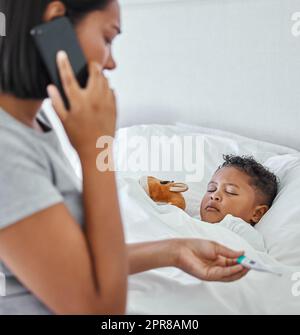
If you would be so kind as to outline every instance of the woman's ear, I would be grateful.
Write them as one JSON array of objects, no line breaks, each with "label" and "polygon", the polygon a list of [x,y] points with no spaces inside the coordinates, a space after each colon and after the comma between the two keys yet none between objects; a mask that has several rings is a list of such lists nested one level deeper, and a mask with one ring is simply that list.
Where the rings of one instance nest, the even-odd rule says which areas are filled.
[{"label": "woman's ear", "polygon": [[269,206],[267,205],[258,205],[260,206],[256,206],[254,210],[253,215],[251,219],[252,222],[256,224],[257,223],[258,223],[264,214],[269,210]]},{"label": "woman's ear", "polygon": [[63,2],[59,1],[53,1],[49,3],[44,13],[43,17],[43,21],[48,22],[56,18],[65,16],[66,12],[66,8]]}]

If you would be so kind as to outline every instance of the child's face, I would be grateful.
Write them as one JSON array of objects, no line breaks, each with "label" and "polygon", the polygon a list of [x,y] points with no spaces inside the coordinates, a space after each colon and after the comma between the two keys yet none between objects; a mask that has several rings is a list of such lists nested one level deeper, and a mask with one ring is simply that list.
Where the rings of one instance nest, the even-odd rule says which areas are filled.
[{"label": "child's face", "polygon": [[245,173],[233,167],[224,167],[217,171],[213,176],[208,185],[207,191],[202,200],[200,214],[202,220],[211,223],[216,223],[222,221],[224,217],[228,214],[238,217],[249,223],[253,224],[257,223],[269,207],[263,204],[262,198],[250,184],[250,177]]}]

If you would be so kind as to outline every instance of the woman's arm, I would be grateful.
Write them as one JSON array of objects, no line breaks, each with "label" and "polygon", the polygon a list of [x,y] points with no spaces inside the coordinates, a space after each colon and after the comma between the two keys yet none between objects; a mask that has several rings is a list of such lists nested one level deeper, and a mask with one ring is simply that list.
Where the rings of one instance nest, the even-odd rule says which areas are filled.
[{"label": "woman's arm", "polygon": [[175,240],[161,240],[163,241],[148,242],[132,244],[128,244],[127,246],[129,262],[129,274],[133,274],[142,272],[156,268],[166,267],[171,266],[176,266],[175,252],[173,251],[173,247],[175,244]]},{"label": "woman's arm", "polygon": [[[127,273],[122,266],[118,279],[114,278],[116,274],[113,268],[107,266],[106,273],[102,275],[104,290],[101,285],[99,290],[96,285],[95,268],[94,262],[101,261],[96,252],[93,258],[88,239],[65,205],[61,203],[50,207],[20,221],[0,231],[0,258],[11,271],[21,282],[25,286],[55,314],[118,314],[125,312],[124,283]],[[109,258],[112,250],[118,241],[111,241],[111,245],[102,256],[102,258]],[[99,234],[98,239],[99,245],[103,242],[102,238]],[[123,287],[117,287],[117,280],[121,283]],[[125,255],[121,254],[116,256],[122,259]],[[107,224],[115,224],[108,220]],[[102,222],[97,222],[100,227]]]},{"label": "woman's arm", "polygon": [[223,246],[215,242],[199,239],[171,239],[158,241],[132,244],[127,245],[129,261],[129,273],[133,274],[149,270],[156,268],[173,266],[178,268],[187,273],[201,280],[229,282],[240,279],[248,273],[248,270],[239,265],[236,261],[239,256],[243,255],[243,251],[234,251]]},{"label": "woman's arm", "polygon": [[[62,203],[37,212],[0,231],[0,258],[22,283],[53,311],[60,314],[124,314],[126,304],[128,267],[127,253],[119,209],[114,172],[99,172],[96,167],[96,158],[99,153],[96,149],[97,137],[107,135],[113,136],[115,128],[116,114],[114,95],[102,74],[102,70],[94,63],[90,68],[90,76],[87,88],[83,90],[79,87],[67,58],[63,54],[58,63],[64,88],[71,106],[69,111],[65,110],[63,102],[56,87],[50,87],[49,92],[54,107],[61,119],[70,138],[80,157],[83,169],[83,193],[85,225],[83,232],[66,206]],[[33,173],[31,178],[35,181]],[[25,172],[24,178],[28,177]]]}]

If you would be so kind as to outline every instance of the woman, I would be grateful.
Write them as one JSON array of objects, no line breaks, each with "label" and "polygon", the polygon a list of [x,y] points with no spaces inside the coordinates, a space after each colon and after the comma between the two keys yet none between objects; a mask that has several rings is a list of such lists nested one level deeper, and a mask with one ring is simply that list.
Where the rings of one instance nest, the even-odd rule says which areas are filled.
[{"label": "woman", "polygon": [[[1,39],[0,50],[1,60],[0,69],[0,149],[2,156],[0,171],[0,258],[7,277],[8,290],[6,298],[0,298],[0,314],[25,313],[92,314],[124,314],[126,306],[127,276],[131,274],[165,266],[175,266],[200,279],[226,281],[238,280],[248,272],[235,262],[242,252],[235,252],[215,243],[203,240],[179,239],[129,245],[125,244],[117,196],[114,172],[97,172],[95,161],[99,152],[95,148],[96,140],[101,136],[115,136],[116,108],[114,95],[102,70],[113,70],[116,66],[111,53],[111,43],[120,31],[120,17],[118,1],[112,0],[30,0],[22,1],[0,0],[0,11],[6,15],[7,25],[7,37]],[[68,16],[74,25],[81,46],[89,63],[89,79],[86,89],[81,89],[75,79],[66,55],[63,51],[58,54],[57,61],[65,92],[70,102],[70,110],[66,111],[57,89],[50,82],[29,34],[32,27],[62,16]],[[83,186],[79,184],[62,152],[51,126],[39,111],[43,99],[47,97],[47,91],[73,145],[79,155],[83,170]]]}]

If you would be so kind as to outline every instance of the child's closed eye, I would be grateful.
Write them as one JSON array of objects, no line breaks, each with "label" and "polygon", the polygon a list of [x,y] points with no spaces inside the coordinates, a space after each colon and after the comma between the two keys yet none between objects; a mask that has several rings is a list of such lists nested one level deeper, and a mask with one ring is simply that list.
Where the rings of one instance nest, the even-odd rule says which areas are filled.
[{"label": "child's closed eye", "polygon": [[238,194],[226,191],[226,193],[232,195],[237,196]]}]

